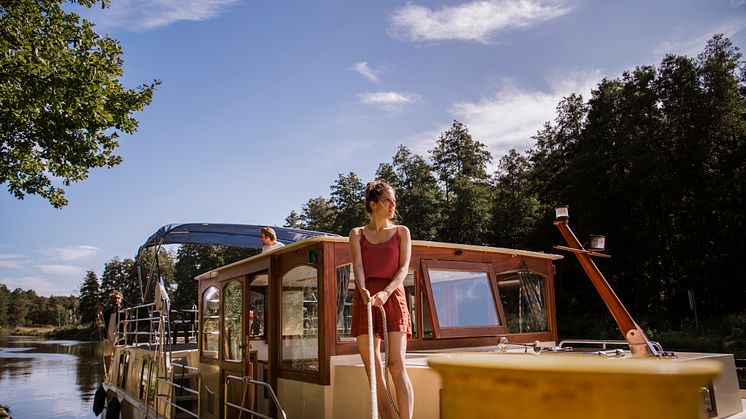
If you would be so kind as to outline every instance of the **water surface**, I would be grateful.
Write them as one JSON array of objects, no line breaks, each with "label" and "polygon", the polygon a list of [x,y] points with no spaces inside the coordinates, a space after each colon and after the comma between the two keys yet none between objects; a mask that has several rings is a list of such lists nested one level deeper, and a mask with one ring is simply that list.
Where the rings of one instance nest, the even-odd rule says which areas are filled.
[{"label": "water surface", "polygon": [[102,363],[102,347],[100,342],[88,342],[44,339],[39,337],[0,336],[0,403],[10,407],[14,419],[35,418],[93,418],[92,407],[93,396],[103,376]]}]

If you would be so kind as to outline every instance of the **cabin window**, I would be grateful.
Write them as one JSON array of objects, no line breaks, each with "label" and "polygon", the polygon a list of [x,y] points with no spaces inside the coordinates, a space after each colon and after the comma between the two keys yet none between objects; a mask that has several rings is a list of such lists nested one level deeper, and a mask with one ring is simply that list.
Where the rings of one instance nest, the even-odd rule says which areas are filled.
[{"label": "cabin window", "polygon": [[286,368],[303,371],[318,372],[319,368],[318,316],[319,310],[317,269],[313,267],[302,265],[293,268],[282,277],[281,310],[282,350],[282,365]]},{"label": "cabin window", "polygon": [[502,310],[491,264],[481,263],[437,261],[423,261],[423,268],[430,314],[433,321],[435,336],[452,337],[486,336],[507,332],[503,321]]},{"label": "cabin window", "polygon": [[147,403],[147,392],[146,394],[150,374],[148,366],[149,364],[147,358],[144,358],[142,364],[141,372],[140,377],[139,392],[138,397],[143,400]]},{"label": "cabin window", "polygon": [[543,332],[548,331],[546,308],[545,279],[542,275],[525,270],[510,272],[498,275],[498,287],[509,333],[520,333]]},{"label": "cabin window", "polygon": [[357,292],[354,280],[354,275],[351,264],[347,264],[336,268],[336,288],[337,310],[337,339],[340,341],[354,341],[354,337],[351,336],[352,314],[352,304],[355,292]]},{"label": "cabin window", "polygon": [[265,329],[267,308],[266,305],[267,300],[266,295],[268,283],[268,274],[261,274],[254,277],[250,284],[249,303],[249,333],[252,338],[261,337],[265,337]]},{"label": "cabin window", "polygon": [[158,363],[155,359],[151,359],[149,366],[149,375],[148,392],[148,396],[147,400],[149,405],[154,405],[156,394],[157,387],[158,369]]},{"label": "cabin window", "polygon": [[218,288],[213,286],[208,288],[203,294],[202,303],[203,320],[202,323],[202,356],[218,359],[219,335],[219,321],[220,291]]},{"label": "cabin window", "polygon": [[[357,291],[351,263],[341,266],[336,269],[337,323],[337,339],[340,341],[355,341],[354,337],[351,336],[352,314],[352,304],[354,296]],[[404,281],[403,285],[412,324],[413,339],[418,337],[417,326],[415,276],[415,272],[409,272]]]},{"label": "cabin window", "polygon": [[223,344],[224,342],[223,353],[224,359],[228,361],[241,361],[243,358],[243,349],[242,342],[243,336],[242,332],[243,314],[243,286],[239,280],[231,280],[224,288],[223,309],[224,317]]}]

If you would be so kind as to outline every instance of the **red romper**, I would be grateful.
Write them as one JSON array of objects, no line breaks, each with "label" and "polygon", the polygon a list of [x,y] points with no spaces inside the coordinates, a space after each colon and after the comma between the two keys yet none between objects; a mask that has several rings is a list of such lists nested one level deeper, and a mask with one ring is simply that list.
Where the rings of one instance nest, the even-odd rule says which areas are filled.
[{"label": "red romper", "polygon": [[[400,253],[399,249],[400,241],[398,226],[392,237],[386,242],[375,244],[369,242],[361,230],[360,235],[360,246],[366,286],[371,296],[382,290],[390,283],[398,269]],[[386,314],[387,332],[399,332],[406,333],[408,338],[412,337],[410,316],[408,311],[404,289],[400,285],[390,296],[383,306]],[[367,310],[359,290],[356,290],[353,300],[352,313],[351,335],[356,337],[368,333]],[[373,331],[376,336],[383,338],[383,327],[381,313],[379,307],[372,307],[374,317],[373,322]]]}]

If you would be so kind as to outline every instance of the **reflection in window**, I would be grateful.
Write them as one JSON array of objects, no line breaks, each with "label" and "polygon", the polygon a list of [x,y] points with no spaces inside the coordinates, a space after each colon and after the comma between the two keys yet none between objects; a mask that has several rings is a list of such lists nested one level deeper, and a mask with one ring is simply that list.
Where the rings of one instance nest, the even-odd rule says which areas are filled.
[{"label": "reflection in window", "polygon": [[251,337],[260,337],[265,336],[265,330],[267,307],[266,305],[267,301],[266,295],[268,283],[268,274],[261,274],[256,276],[251,280],[249,298],[249,332]]},{"label": "reflection in window", "polygon": [[339,341],[351,341],[355,339],[350,336],[352,321],[352,304],[355,292],[357,292],[351,265],[347,264],[336,268],[336,288],[337,310],[337,336]]},{"label": "reflection in window", "polygon": [[415,273],[410,271],[405,278],[403,284],[407,305],[410,315],[412,326],[412,338],[418,338],[416,307]]},{"label": "reflection in window", "polygon": [[236,361],[241,361],[243,358],[242,347],[242,322],[243,308],[242,304],[243,298],[243,288],[240,281],[234,280],[224,287],[224,331],[223,335],[224,347],[224,356],[225,360]]},{"label": "reflection in window", "polygon": [[282,279],[281,308],[282,354],[282,365],[287,368],[305,371],[319,371],[318,346],[318,285],[316,268],[304,265],[295,267],[286,273]]},{"label": "reflection in window", "polygon": [[487,272],[476,272],[430,269],[429,274],[439,325],[442,328],[488,326],[496,326],[500,325]]},{"label": "reflection in window", "polygon": [[544,277],[540,275],[526,271],[521,271],[499,276],[498,281],[498,286],[509,333],[543,332],[548,330],[546,318],[544,291]]},{"label": "reflection in window", "polygon": [[202,306],[203,315],[202,348],[202,355],[207,357],[214,358],[218,357],[219,316],[220,296],[220,290],[215,287],[210,287],[203,293]]}]

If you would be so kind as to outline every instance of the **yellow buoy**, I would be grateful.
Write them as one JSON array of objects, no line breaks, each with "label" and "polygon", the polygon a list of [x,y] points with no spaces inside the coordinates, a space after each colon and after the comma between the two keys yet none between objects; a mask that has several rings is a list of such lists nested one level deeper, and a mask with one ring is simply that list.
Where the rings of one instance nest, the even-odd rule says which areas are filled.
[{"label": "yellow buoy", "polygon": [[448,419],[485,418],[621,418],[627,419],[668,418],[702,418],[703,414],[700,390],[722,371],[722,366],[718,362],[704,360],[680,362],[662,359],[596,358],[585,355],[549,354],[539,356],[511,354],[453,354],[430,358],[429,365],[441,374],[443,385],[440,417]]}]

